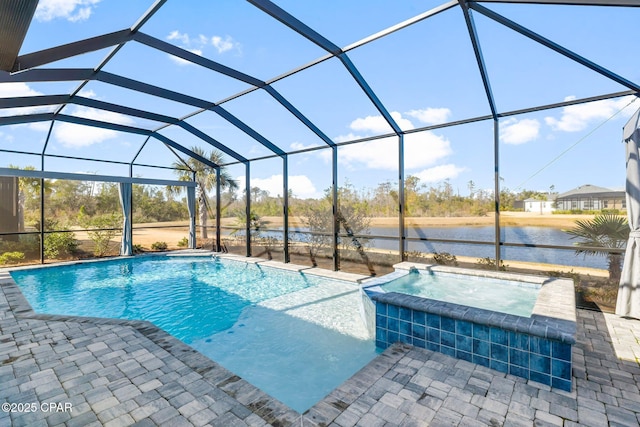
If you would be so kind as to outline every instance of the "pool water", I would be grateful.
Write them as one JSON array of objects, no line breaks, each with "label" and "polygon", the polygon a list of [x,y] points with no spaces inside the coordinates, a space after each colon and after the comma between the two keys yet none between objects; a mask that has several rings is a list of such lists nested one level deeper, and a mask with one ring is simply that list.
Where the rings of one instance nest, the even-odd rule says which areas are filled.
[{"label": "pool water", "polygon": [[412,272],[407,275],[391,281],[380,286],[384,291],[402,293],[467,306],[526,317],[531,316],[540,288],[536,285],[523,282],[443,272]]},{"label": "pool water", "polygon": [[377,355],[375,346],[359,316],[359,292],[354,284],[237,261],[207,257],[146,256],[88,263],[13,271],[12,276],[35,311],[40,313],[113,318],[150,321],[299,412],[303,412],[356,372]]}]

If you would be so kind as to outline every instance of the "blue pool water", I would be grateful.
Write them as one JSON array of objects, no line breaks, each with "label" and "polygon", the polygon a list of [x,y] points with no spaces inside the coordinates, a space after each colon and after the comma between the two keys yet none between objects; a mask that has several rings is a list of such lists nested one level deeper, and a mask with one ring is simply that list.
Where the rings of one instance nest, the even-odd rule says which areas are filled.
[{"label": "blue pool water", "polygon": [[[352,284],[242,262],[201,257],[181,257],[149,256],[16,271],[10,273],[35,311],[40,313],[143,320],[148,320],[300,412],[307,409],[356,372],[376,355],[374,341],[365,337],[354,337],[316,323],[314,317],[323,317],[331,321],[332,313],[309,314],[308,319],[293,316],[286,310],[270,308],[269,303],[302,294],[310,298],[324,289],[335,288],[337,292],[358,294]],[[357,305],[348,309],[358,310]]]},{"label": "blue pool water", "polygon": [[539,291],[539,286],[527,283],[500,279],[441,272],[431,273],[414,272],[385,284],[380,287],[387,292],[396,292],[473,307],[510,314],[526,317],[530,317],[532,313]]}]

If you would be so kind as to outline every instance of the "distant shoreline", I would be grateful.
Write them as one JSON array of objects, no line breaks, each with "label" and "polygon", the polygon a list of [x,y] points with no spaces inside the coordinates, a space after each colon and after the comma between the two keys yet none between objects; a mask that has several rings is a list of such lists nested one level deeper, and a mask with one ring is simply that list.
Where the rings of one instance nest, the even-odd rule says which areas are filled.
[{"label": "distant shoreline", "polygon": [[[523,226],[550,227],[564,229],[575,227],[575,220],[587,220],[592,219],[595,215],[568,215],[538,214],[526,212],[500,212],[500,222],[501,226]],[[405,217],[405,225],[408,227],[418,226],[419,227],[458,227],[481,226],[494,226],[494,214],[484,216],[466,217]],[[398,217],[372,217],[370,225],[373,227],[398,227]],[[261,217],[271,226],[282,226],[283,222],[281,217]],[[289,217],[289,226],[304,226],[302,218],[298,217]],[[229,223],[235,223],[236,219],[228,219]],[[223,219],[223,223],[227,223],[227,219]]]}]

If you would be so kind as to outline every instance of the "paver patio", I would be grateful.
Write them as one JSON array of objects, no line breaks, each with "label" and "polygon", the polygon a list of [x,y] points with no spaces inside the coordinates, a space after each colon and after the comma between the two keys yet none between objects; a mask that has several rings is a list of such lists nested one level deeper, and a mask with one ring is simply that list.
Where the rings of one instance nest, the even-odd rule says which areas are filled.
[{"label": "paver patio", "polygon": [[565,392],[430,351],[401,345],[392,346],[303,415],[294,411],[147,322],[72,317],[35,314],[7,273],[0,274],[0,403],[21,404],[35,404],[32,412],[0,412],[0,426],[117,426],[128,425],[151,426],[211,425],[216,426],[419,426],[423,425],[494,426],[640,426],[640,365],[640,322],[594,311],[578,310],[578,341],[574,349],[574,386],[572,392]]}]

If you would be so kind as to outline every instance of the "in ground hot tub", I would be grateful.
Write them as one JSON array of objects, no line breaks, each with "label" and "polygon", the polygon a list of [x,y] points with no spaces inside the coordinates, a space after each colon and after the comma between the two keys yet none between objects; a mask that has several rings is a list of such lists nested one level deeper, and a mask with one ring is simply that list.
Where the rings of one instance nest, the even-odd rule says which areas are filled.
[{"label": "in ground hot tub", "polygon": [[394,265],[395,272],[363,283],[365,312],[375,313],[376,346],[385,349],[396,341],[435,351],[564,390],[570,391],[572,387],[572,347],[575,342],[576,328],[575,296],[573,281],[564,279],[411,263],[404,263]]}]

